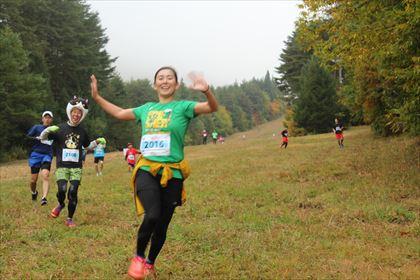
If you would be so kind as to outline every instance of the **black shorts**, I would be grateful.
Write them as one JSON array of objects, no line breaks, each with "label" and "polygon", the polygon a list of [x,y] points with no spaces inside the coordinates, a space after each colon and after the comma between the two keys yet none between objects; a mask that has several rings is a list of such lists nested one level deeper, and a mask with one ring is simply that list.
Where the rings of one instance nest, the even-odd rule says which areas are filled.
[{"label": "black shorts", "polygon": [[182,205],[182,195],[183,179],[173,178],[169,180],[166,187],[162,187],[160,184],[161,175],[158,175],[155,177],[150,173],[146,171],[139,169],[136,176],[136,192],[138,196],[143,192],[155,192],[159,195],[161,200],[162,206],[166,205],[171,206],[178,206]]},{"label": "black shorts", "polygon": [[31,167],[31,174],[38,174],[41,168],[41,170],[43,169],[47,169],[49,172],[51,167],[51,162],[42,162],[40,167]]},{"label": "black shorts", "polygon": [[102,161],[104,161],[104,157],[95,157],[94,159],[94,163],[98,163],[100,161],[104,162]]},{"label": "black shorts", "polygon": [[135,164],[133,163],[128,163],[128,165],[134,168],[135,166]]}]

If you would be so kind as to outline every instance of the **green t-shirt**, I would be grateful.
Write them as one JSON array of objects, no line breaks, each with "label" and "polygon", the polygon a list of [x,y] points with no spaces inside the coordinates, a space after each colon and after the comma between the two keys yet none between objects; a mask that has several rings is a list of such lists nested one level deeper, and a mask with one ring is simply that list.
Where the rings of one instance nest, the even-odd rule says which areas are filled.
[{"label": "green t-shirt", "polygon": [[[149,102],[139,107],[132,109],[137,122],[141,122],[142,126],[142,139],[140,149],[144,157],[152,161],[159,162],[172,163],[181,162],[184,158],[184,139],[189,123],[195,117],[194,108],[197,102],[193,101],[174,101],[167,103],[163,103]],[[182,178],[181,171],[173,169],[173,178]],[[144,170],[148,171],[149,167],[143,167]]]}]

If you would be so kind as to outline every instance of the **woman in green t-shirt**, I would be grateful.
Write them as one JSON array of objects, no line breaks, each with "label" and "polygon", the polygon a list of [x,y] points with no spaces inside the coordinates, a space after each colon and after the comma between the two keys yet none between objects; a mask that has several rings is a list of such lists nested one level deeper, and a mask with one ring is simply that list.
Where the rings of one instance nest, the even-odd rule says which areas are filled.
[{"label": "woman in green t-shirt", "polygon": [[[91,90],[93,99],[109,114],[120,120],[135,120],[142,123],[142,136],[140,146],[142,157],[133,172],[136,200],[144,210],[144,218],[138,232],[136,256],[132,259],[128,273],[133,279],[143,279],[146,275],[155,275],[154,263],[166,239],[166,232],[176,207],[182,203],[183,195],[183,182],[188,173],[184,159],[184,138],[190,121],[195,117],[201,114],[213,113],[217,110],[218,105],[209,85],[203,77],[195,73],[188,74],[192,82],[190,89],[202,92],[207,97],[207,102],[184,101],[174,101],[174,94],[180,86],[176,71],[171,67],[162,67],[154,75],[154,88],[158,94],[159,102],[149,102],[135,108],[125,109],[116,106],[99,95],[96,77],[91,75]],[[144,255],[149,241],[151,242],[148,256]],[[169,180],[165,181],[169,175]]]}]

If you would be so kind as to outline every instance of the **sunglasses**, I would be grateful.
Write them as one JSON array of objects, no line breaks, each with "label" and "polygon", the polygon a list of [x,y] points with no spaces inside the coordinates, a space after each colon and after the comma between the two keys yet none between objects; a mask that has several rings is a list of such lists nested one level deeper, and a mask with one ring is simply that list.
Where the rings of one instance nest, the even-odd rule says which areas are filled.
[{"label": "sunglasses", "polygon": [[88,99],[84,99],[76,96],[74,96],[72,100],[71,99],[69,103],[72,105],[77,105],[78,103],[82,103],[82,105],[84,109],[88,109]]}]

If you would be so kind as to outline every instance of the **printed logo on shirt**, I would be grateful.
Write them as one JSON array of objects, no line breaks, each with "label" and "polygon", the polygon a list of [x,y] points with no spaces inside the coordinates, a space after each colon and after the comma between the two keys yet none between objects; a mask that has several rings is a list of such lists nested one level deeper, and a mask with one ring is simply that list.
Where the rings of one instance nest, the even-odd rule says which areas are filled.
[{"label": "printed logo on shirt", "polygon": [[145,127],[147,130],[152,129],[156,129],[167,128],[171,119],[172,111],[172,109],[167,109],[163,111],[149,111],[146,118]]},{"label": "printed logo on shirt", "polygon": [[67,148],[72,149],[74,149],[78,147],[80,139],[80,135],[76,134],[72,132],[73,133],[71,133],[67,135],[66,136],[65,144]]}]

